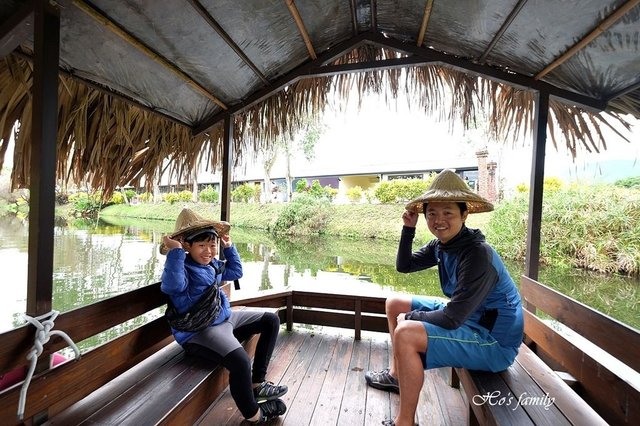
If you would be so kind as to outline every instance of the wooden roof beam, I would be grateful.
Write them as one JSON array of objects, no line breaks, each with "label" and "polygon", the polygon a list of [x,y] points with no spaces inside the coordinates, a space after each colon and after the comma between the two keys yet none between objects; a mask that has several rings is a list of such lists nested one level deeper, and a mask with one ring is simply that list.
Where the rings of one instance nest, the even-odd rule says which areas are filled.
[{"label": "wooden roof beam", "polygon": [[21,6],[12,16],[0,25],[0,58],[3,58],[13,51],[33,34],[33,18],[34,6],[33,1],[29,1]]},{"label": "wooden roof beam", "polygon": [[402,68],[413,66],[423,66],[434,62],[417,56],[405,56],[407,57],[383,59],[381,60],[333,65],[328,65],[319,67],[305,75],[305,78],[312,78],[330,76],[351,73],[377,71],[389,69]]},{"label": "wooden roof beam", "polygon": [[248,108],[265,99],[300,79],[312,75],[317,72],[318,68],[330,63],[361,45],[365,42],[367,37],[366,33],[362,33],[336,45],[319,55],[317,59],[306,63],[298,67],[274,81],[271,86],[258,91],[240,103],[229,108],[227,111],[218,113],[199,126],[193,129],[193,135],[199,135],[207,131],[224,119],[226,114],[236,114]]},{"label": "wooden roof beam", "polygon": [[304,23],[300,15],[294,0],[286,0],[287,6],[294,20],[303,39],[308,51],[311,58],[315,60],[317,56],[305,27]]},{"label": "wooden roof beam", "polygon": [[640,80],[639,80],[627,87],[617,92],[610,96],[607,100],[610,101],[616,99],[620,97],[628,94],[636,90],[640,89]]},{"label": "wooden roof beam", "polygon": [[100,24],[142,52],[154,61],[159,63],[199,92],[222,108],[227,109],[225,104],[200,84],[194,80],[183,71],[146,45],[145,44],[102,13],[93,7],[81,0],[73,0],[74,5],[94,19]]},{"label": "wooden roof beam", "polygon": [[423,45],[425,36],[433,6],[433,0],[427,0],[423,14],[423,18],[420,30],[417,39],[416,45],[419,47]]},{"label": "wooden roof beam", "polygon": [[469,72],[523,89],[546,91],[553,97],[557,98],[564,102],[580,106],[588,110],[599,112],[605,109],[607,105],[605,100],[593,98],[552,85],[523,75],[505,71],[497,68],[479,64],[453,55],[448,55],[434,50],[405,43],[395,39],[385,37],[380,34],[365,33],[367,41],[380,47],[391,49],[420,57],[434,63],[438,63],[458,69],[464,72]]},{"label": "wooden roof beam", "polygon": [[377,33],[377,0],[371,0],[370,2],[371,16],[371,31],[375,33],[376,31]]},{"label": "wooden roof beam", "polygon": [[201,16],[234,51],[243,61],[246,65],[250,67],[257,76],[262,80],[264,84],[269,85],[270,83],[268,79],[264,75],[250,59],[246,55],[242,50],[202,5],[196,0],[187,0],[192,6]]},{"label": "wooden roof beam", "polygon": [[350,0],[351,17],[353,30],[353,34],[354,36],[358,35],[358,31],[357,14],[356,16],[357,9],[356,4],[356,0]]},{"label": "wooden roof beam", "polygon": [[548,65],[533,78],[537,80],[541,79],[554,69],[559,66],[573,56],[579,51],[604,32],[612,25],[616,22],[629,11],[640,3],[640,0],[629,0],[623,5],[605,19],[593,30],[586,36],[571,47],[565,53]]},{"label": "wooden roof beam", "polygon": [[525,4],[526,4],[527,0],[519,0],[508,16],[483,53],[479,58],[478,61],[480,64],[484,64],[488,55],[495,46],[499,40],[506,31]]}]

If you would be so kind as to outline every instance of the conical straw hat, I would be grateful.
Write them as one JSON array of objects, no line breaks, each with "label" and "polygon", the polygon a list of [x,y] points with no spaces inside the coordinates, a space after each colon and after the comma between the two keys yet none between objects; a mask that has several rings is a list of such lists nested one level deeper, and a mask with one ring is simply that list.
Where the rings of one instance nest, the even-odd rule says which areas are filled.
[{"label": "conical straw hat", "polygon": [[[179,236],[186,236],[197,231],[212,227],[219,236],[228,235],[230,228],[230,223],[223,221],[216,221],[208,219],[205,219],[189,208],[184,208],[178,216],[173,233],[169,235],[169,238],[174,239]],[[162,243],[160,249],[160,254],[166,254],[168,250]]]},{"label": "conical straw hat", "polygon": [[430,202],[462,202],[466,203],[469,213],[476,213],[492,211],[494,207],[489,201],[475,193],[459,175],[452,170],[445,169],[436,176],[429,188],[425,193],[408,203],[405,207],[407,210],[415,212],[419,214],[423,213],[423,204]]}]

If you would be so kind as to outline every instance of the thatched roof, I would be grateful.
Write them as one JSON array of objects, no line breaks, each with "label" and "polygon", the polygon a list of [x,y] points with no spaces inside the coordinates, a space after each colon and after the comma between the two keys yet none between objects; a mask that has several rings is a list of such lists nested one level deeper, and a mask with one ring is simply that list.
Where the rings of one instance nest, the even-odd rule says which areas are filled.
[{"label": "thatched roof", "polygon": [[[624,113],[640,119],[640,0],[583,0],[579,2],[507,0],[395,0],[329,0],[317,1],[193,0],[149,1],[136,0],[59,0],[61,25],[59,94],[58,178],[89,183],[106,190],[145,179],[151,185],[163,164],[185,178],[199,158],[206,158],[213,168],[220,166],[223,118],[232,114],[234,126],[234,150],[236,158],[256,152],[256,144],[269,144],[279,135],[295,131],[310,115],[321,114],[334,92],[347,96],[355,87],[359,97],[374,91],[392,99],[404,92],[416,95],[416,106],[452,122],[470,125],[478,108],[483,109],[495,134],[504,141],[514,140],[513,135],[533,128],[534,90],[550,93],[550,135],[554,143],[564,143],[575,156],[579,146],[596,151],[606,147],[601,128],[625,122]],[[10,31],[0,36],[0,165],[4,158],[14,121],[19,120],[12,179],[14,187],[28,185],[29,167],[33,35],[29,30],[33,18],[28,1],[1,1],[0,19]]]}]

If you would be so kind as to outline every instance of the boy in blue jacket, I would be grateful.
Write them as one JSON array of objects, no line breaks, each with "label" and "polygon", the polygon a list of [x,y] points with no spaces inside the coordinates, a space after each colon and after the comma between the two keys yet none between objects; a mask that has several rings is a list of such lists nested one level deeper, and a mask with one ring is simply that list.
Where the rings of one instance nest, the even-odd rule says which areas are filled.
[{"label": "boy in blue jacket", "polygon": [[[168,254],[162,276],[161,290],[170,297],[165,315],[172,329],[174,337],[187,353],[211,361],[212,365],[223,365],[229,372],[230,392],[239,410],[249,423],[256,424],[266,422],[285,413],[286,407],[280,397],[288,391],[287,386],[278,386],[265,380],[267,369],[277,338],[280,324],[276,314],[257,309],[231,310],[229,300],[220,287],[222,281],[232,281],[241,278],[243,273],[240,257],[229,235],[230,225],[226,222],[213,221],[204,219],[191,210],[185,208],[178,217],[174,233],[164,237],[161,252]],[[249,357],[239,342],[256,333],[260,334],[256,349],[253,366]],[[218,239],[223,248],[224,261],[218,259]]]}]

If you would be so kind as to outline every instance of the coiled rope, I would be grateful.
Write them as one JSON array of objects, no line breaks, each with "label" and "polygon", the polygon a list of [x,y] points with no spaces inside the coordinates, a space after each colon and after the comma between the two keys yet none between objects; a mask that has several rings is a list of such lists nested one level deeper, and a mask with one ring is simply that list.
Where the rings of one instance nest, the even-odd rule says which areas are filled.
[{"label": "coiled rope", "polygon": [[65,332],[57,330],[52,331],[55,320],[60,313],[54,309],[50,312],[37,317],[32,317],[25,314],[22,315],[24,319],[35,327],[36,331],[34,345],[28,354],[26,359],[30,361],[30,365],[21,389],[17,415],[19,420],[23,419],[25,409],[27,392],[29,386],[36,367],[38,357],[42,354],[44,345],[49,341],[52,335],[60,335],[75,352],[75,359],[80,359],[80,352],[77,346]]}]

